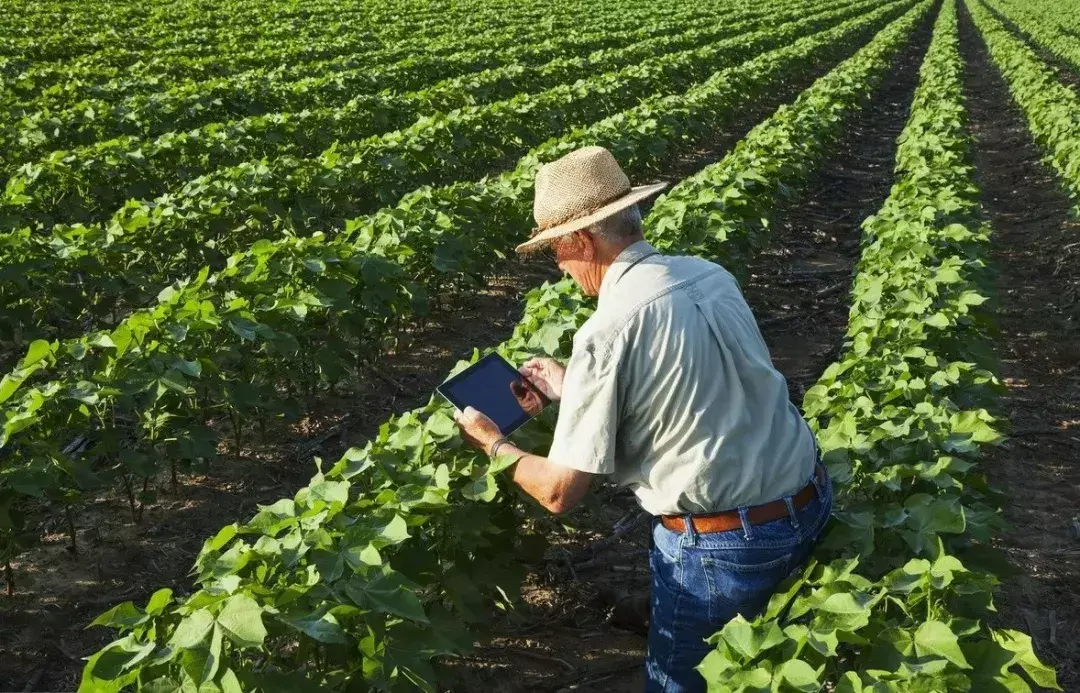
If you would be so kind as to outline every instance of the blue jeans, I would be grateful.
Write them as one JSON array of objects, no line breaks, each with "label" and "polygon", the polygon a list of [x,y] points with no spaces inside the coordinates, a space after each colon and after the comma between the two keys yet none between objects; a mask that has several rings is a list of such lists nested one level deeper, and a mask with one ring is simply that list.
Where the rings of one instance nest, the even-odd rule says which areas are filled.
[{"label": "blue jeans", "polygon": [[651,578],[651,608],[646,665],[646,693],[687,693],[705,691],[705,681],[695,669],[711,648],[705,641],[738,613],[749,619],[763,610],[776,587],[791,573],[806,563],[831,513],[832,499],[831,483],[826,473],[823,484],[813,479],[819,491],[810,502],[787,517],[757,525],[749,525],[744,518],[742,529],[699,535],[688,522],[684,533],[670,531],[657,520],[653,522],[650,556]]}]

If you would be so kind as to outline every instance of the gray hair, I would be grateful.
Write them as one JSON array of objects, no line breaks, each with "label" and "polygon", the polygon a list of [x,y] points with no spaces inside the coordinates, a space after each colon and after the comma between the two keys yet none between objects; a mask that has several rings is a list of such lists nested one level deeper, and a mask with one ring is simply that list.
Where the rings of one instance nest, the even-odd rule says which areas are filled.
[{"label": "gray hair", "polygon": [[643,221],[639,206],[635,204],[597,222],[589,227],[589,232],[611,243],[618,243],[637,235],[643,235]]}]

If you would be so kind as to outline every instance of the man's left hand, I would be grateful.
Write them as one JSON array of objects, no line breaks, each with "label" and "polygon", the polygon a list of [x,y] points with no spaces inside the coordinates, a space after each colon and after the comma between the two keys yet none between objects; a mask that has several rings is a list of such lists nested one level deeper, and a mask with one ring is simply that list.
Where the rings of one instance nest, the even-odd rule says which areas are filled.
[{"label": "man's left hand", "polygon": [[462,433],[463,438],[472,445],[486,454],[490,454],[491,446],[503,436],[501,431],[492,419],[473,407],[469,406],[463,411],[455,412],[455,420]]}]

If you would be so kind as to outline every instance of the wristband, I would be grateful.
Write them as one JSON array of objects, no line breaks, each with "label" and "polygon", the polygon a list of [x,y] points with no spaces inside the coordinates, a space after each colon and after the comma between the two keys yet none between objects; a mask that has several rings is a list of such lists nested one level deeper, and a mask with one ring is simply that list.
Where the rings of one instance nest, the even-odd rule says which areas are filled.
[{"label": "wristband", "polygon": [[488,454],[490,458],[494,458],[498,455],[498,451],[503,445],[511,443],[505,436],[499,439],[494,443],[492,445]]}]

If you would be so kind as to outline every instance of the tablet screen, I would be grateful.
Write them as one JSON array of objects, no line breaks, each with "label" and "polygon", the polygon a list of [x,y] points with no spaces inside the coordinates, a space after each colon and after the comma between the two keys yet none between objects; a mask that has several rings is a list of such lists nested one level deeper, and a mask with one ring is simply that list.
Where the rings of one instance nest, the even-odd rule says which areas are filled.
[{"label": "tablet screen", "polygon": [[[519,427],[540,411],[546,402],[538,402],[535,389],[523,383],[523,378],[507,361],[497,354],[493,353],[484,357],[464,371],[441,385],[438,390],[459,409],[471,406],[490,417],[505,435]],[[525,410],[519,398],[524,392],[531,404],[532,413]]]}]

